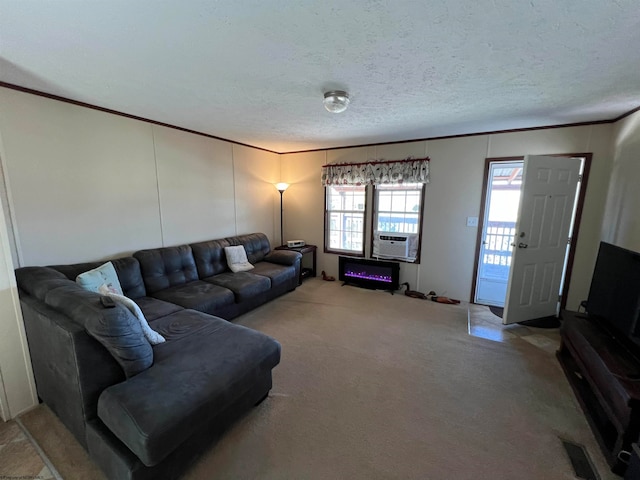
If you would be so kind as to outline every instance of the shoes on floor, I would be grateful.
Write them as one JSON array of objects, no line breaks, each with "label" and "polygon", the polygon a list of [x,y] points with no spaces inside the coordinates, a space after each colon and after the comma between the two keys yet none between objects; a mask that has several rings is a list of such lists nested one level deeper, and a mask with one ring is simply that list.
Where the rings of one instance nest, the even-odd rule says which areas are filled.
[{"label": "shoes on floor", "polygon": [[321,272],[322,278],[323,280],[328,281],[335,281],[335,277],[326,275],[325,271],[323,271]]}]

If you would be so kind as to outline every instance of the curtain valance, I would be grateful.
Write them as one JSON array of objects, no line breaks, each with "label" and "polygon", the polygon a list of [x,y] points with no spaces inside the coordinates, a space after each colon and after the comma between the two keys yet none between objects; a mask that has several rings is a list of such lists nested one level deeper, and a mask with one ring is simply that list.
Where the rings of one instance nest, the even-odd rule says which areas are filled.
[{"label": "curtain valance", "polygon": [[403,160],[389,161],[371,161],[364,163],[349,163],[329,164],[322,167],[321,181],[323,186],[335,185],[391,184],[414,183],[429,183],[429,156],[421,159],[408,158]]}]

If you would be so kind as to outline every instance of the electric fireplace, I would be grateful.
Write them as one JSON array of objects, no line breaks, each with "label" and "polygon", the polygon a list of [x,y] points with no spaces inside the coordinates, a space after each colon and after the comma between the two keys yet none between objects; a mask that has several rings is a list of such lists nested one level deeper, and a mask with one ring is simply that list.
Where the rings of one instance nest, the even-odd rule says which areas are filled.
[{"label": "electric fireplace", "polygon": [[399,263],[395,262],[373,260],[369,259],[339,256],[339,280],[349,285],[372,289],[381,289],[388,290],[393,292],[399,288]]}]

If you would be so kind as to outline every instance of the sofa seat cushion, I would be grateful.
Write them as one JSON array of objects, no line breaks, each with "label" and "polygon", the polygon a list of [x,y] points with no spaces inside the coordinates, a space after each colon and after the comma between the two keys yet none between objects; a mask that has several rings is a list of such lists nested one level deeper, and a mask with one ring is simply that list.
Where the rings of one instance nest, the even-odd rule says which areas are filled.
[{"label": "sofa seat cushion", "polygon": [[205,277],[204,281],[223,287],[230,290],[234,293],[236,302],[239,303],[250,299],[260,294],[268,291],[271,287],[271,281],[268,277],[257,275],[251,272],[227,272],[206,278]]},{"label": "sofa seat cushion", "polygon": [[182,285],[178,285],[156,292],[150,296],[167,302],[176,304],[185,308],[197,310],[206,313],[213,314],[222,307],[232,304],[235,302],[234,293],[230,290],[214,284],[200,280],[196,280]]},{"label": "sofa seat cushion", "polygon": [[145,297],[136,298],[135,301],[142,311],[146,319],[151,322],[157,319],[184,309],[184,308],[178,305],[150,297],[145,296]]},{"label": "sofa seat cushion", "polygon": [[153,322],[153,328],[164,336],[167,342],[178,340],[183,337],[191,335],[204,328],[209,328],[212,322],[211,316],[195,310],[186,309],[180,311],[179,315],[172,314],[158,319]]},{"label": "sofa seat cushion", "polygon": [[264,261],[256,264],[252,273],[268,277],[271,278],[272,286],[275,287],[287,282],[296,276],[296,270],[294,266],[286,266]]},{"label": "sofa seat cushion", "polygon": [[[107,388],[101,395],[98,402],[98,417],[147,466],[156,465],[188,438],[196,425],[210,421],[254,386],[264,374],[280,362],[280,345],[273,339],[261,333],[216,317],[205,316],[201,313],[185,310],[171,315],[177,325],[191,324],[198,328],[189,329],[180,336],[154,347],[155,361],[151,368],[131,379]],[[170,323],[171,319],[166,317],[158,322]]]}]

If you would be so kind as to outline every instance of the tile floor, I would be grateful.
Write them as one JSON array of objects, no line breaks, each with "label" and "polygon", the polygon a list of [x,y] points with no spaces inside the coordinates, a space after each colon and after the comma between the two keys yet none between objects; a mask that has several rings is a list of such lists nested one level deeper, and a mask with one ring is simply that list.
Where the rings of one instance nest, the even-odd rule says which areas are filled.
[{"label": "tile floor", "polygon": [[0,479],[24,479],[45,480],[54,479],[54,477],[18,424],[14,421],[10,421],[5,423],[0,420]]},{"label": "tile floor", "polygon": [[518,324],[506,325],[502,325],[502,319],[491,312],[488,307],[480,305],[469,304],[468,329],[468,333],[473,336],[479,337],[499,342],[526,341],[533,345],[542,349],[551,354],[555,354],[560,344],[560,336],[558,328],[553,328],[547,329],[523,326]]}]

